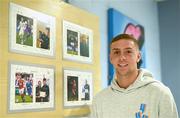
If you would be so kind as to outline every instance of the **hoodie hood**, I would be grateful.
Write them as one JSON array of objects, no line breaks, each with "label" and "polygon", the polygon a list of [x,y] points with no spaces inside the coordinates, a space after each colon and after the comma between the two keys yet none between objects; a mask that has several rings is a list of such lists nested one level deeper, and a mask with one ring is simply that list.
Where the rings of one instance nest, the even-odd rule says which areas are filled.
[{"label": "hoodie hood", "polygon": [[144,69],[139,69],[139,71],[140,71],[138,76],[134,83],[133,83],[127,88],[126,89],[124,88],[119,87],[119,85],[118,85],[115,77],[113,80],[111,86],[112,90],[126,93],[131,92],[137,89],[148,85],[149,84],[156,82],[158,82],[158,81],[154,79],[152,74],[148,71]]}]

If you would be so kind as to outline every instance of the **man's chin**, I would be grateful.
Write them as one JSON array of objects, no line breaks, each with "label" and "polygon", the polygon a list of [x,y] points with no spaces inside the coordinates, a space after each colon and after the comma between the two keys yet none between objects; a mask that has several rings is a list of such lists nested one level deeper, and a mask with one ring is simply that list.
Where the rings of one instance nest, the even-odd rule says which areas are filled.
[{"label": "man's chin", "polygon": [[127,71],[123,70],[124,71],[120,70],[119,70],[117,74],[120,76],[125,76],[129,73]]}]

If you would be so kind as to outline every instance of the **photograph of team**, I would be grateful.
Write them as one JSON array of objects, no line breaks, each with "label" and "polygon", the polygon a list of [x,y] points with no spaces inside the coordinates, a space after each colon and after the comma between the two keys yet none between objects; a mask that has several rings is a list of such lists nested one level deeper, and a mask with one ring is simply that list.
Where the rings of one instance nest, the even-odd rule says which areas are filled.
[{"label": "photograph of team", "polygon": [[16,25],[16,43],[18,44],[30,46],[33,46],[33,19],[19,14],[17,14]]},{"label": "photograph of team", "polygon": [[36,46],[37,48],[48,49],[49,51],[50,47],[50,28],[46,23],[39,21],[37,21],[37,37]]},{"label": "photograph of team", "polygon": [[22,73],[18,72],[16,73],[15,74],[15,79],[16,77],[15,82],[15,103],[29,103],[33,102],[33,75],[32,73],[20,72]]}]

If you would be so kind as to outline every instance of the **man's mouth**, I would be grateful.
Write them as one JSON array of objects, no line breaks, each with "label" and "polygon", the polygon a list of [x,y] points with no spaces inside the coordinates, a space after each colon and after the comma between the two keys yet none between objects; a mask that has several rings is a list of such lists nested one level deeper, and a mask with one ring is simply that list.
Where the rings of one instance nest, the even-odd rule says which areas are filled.
[{"label": "man's mouth", "polygon": [[129,65],[127,64],[118,64],[119,67],[127,67]]}]

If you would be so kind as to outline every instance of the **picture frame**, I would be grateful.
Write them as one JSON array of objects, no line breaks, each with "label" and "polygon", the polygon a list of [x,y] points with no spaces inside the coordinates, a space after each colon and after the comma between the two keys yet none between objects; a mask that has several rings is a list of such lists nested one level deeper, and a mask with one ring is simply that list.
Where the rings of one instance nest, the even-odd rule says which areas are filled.
[{"label": "picture frame", "polygon": [[54,101],[55,87],[54,80],[55,82],[55,77],[54,75],[55,71],[53,66],[40,65],[30,64],[12,61],[10,61],[9,64],[9,94],[8,107],[9,105],[8,111],[11,112],[17,112],[34,111],[53,110],[55,105]]},{"label": "picture frame", "polygon": [[70,69],[65,69],[63,70],[64,74],[64,107],[70,107],[83,106],[90,105],[92,104],[93,92],[93,73],[90,71],[86,71]]},{"label": "picture frame", "polygon": [[63,58],[68,60],[81,62],[84,63],[89,63],[89,64],[93,63],[93,31],[91,29],[75,24],[65,20],[63,20]]},{"label": "picture frame", "polygon": [[36,11],[14,3],[10,2],[9,23],[9,50],[12,52],[30,55],[41,56],[49,57],[51,58],[55,57],[55,46],[56,38],[55,33],[56,35],[55,22],[55,17]]}]

